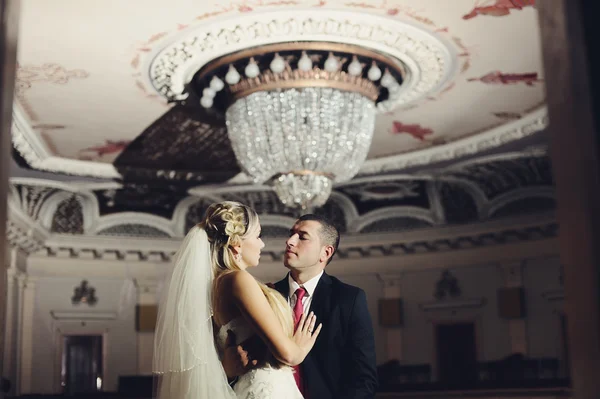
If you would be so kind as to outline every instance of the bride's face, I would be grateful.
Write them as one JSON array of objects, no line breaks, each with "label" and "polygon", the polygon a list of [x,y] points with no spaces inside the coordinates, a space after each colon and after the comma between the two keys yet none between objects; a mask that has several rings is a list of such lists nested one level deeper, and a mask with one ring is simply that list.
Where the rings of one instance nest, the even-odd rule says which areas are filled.
[{"label": "bride's face", "polygon": [[241,247],[241,262],[247,267],[255,267],[258,265],[262,248],[265,246],[261,238],[261,227],[259,223],[256,223],[256,225],[252,227],[250,233],[242,240]]}]

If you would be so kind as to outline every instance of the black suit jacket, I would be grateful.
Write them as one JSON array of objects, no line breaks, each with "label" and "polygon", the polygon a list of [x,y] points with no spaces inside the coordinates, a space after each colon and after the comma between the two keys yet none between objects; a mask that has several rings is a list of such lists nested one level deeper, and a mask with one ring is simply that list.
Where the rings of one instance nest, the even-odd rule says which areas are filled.
[{"label": "black suit jacket", "polygon": [[[377,386],[376,356],[373,330],[365,294],[362,289],[344,283],[324,272],[316,287],[310,309],[317,317],[317,323],[323,323],[323,328],[313,348],[301,365],[303,378],[308,399],[330,399],[374,398]],[[276,283],[275,288],[287,299],[289,294],[289,285],[287,277]]]}]

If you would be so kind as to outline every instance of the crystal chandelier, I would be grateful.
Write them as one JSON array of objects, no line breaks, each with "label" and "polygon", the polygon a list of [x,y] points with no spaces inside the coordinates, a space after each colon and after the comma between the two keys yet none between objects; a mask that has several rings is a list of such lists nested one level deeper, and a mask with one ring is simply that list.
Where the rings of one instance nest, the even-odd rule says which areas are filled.
[{"label": "crystal chandelier", "polygon": [[[317,42],[286,43],[247,50],[221,58],[199,70],[192,80],[190,92],[195,93],[203,112],[224,115],[229,137],[238,162],[242,169],[256,184],[269,183],[284,205],[308,210],[324,205],[331,194],[333,184],[349,180],[356,175],[367,156],[373,134],[378,102],[388,100],[398,93],[404,77],[402,65],[377,53],[354,46]],[[237,70],[243,70],[243,77]]]}]

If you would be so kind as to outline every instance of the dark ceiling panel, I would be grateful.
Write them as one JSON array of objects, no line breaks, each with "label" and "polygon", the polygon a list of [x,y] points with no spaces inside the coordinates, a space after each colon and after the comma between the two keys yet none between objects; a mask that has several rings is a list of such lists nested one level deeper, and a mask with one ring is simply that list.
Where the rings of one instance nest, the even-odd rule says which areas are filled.
[{"label": "dark ceiling panel", "polygon": [[144,130],[115,160],[114,165],[118,171],[122,174],[125,181],[146,181],[150,180],[180,182],[195,185],[206,183],[218,183],[225,182],[240,172],[224,125],[217,121],[199,121],[194,118],[190,111],[182,106],[175,106]]}]

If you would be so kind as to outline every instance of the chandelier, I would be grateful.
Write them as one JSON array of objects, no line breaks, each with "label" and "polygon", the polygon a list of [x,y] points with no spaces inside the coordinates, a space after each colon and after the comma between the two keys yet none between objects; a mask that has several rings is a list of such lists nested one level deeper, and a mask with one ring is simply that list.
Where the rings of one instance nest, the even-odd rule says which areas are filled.
[{"label": "chandelier", "polygon": [[295,42],[270,45],[248,49],[213,60],[196,72],[186,89],[189,95],[184,102],[208,114],[224,117],[227,130],[237,161],[244,172],[257,184],[270,184],[282,203],[287,206],[308,210],[324,205],[331,194],[333,184],[348,181],[356,175],[367,156],[374,130],[378,103],[390,100],[399,93],[405,74],[403,64],[380,53],[353,45],[319,42]]}]

